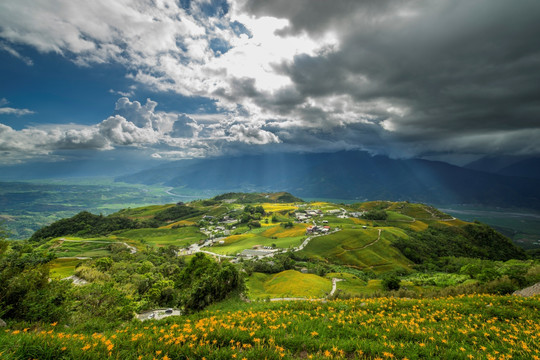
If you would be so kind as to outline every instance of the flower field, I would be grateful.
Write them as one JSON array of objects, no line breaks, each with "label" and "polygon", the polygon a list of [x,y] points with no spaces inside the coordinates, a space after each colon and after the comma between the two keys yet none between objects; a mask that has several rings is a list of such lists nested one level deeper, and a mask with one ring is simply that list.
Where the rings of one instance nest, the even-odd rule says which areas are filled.
[{"label": "flower field", "polygon": [[392,298],[264,303],[240,303],[231,300],[190,316],[168,318],[160,321],[132,322],[119,329],[97,333],[83,333],[55,324],[50,324],[29,328],[9,328],[0,332],[0,359],[7,359],[191,359],[352,359],[540,359],[540,297],[526,298],[507,296],[472,295],[453,298],[429,299],[402,299]]}]

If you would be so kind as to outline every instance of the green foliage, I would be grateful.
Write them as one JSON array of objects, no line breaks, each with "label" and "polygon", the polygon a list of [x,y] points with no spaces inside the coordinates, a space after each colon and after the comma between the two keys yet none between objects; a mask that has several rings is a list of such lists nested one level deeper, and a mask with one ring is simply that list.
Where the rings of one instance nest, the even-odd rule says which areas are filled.
[{"label": "green foliage", "polygon": [[243,281],[237,269],[231,264],[227,262],[218,264],[202,253],[197,253],[180,275],[179,280],[183,288],[187,290],[182,295],[180,303],[187,312],[200,310],[212,303],[222,300],[231,293],[243,289]]},{"label": "green foliage", "polygon": [[83,322],[97,318],[114,324],[118,324],[124,321],[129,320],[134,316],[135,304],[128,294],[123,291],[112,282],[104,283],[92,283],[87,285],[74,288],[73,294],[74,302],[74,310],[72,314],[74,318],[74,322]]},{"label": "green foliage", "polygon": [[416,263],[422,263],[432,261],[438,258],[450,256],[461,257],[474,257],[495,260],[522,259],[526,258],[525,252],[521,249],[517,247],[507,238],[487,226],[483,224],[473,224],[462,226],[463,227],[434,224],[425,230],[417,232],[413,231],[408,232],[408,237],[399,238],[393,242],[393,246],[400,250],[405,256]]},{"label": "green foliage", "polygon": [[249,220],[248,226],[250,229],[253,228],[261,228],[261,226],[260,222],[255,220],[251,220],[250,222]]},{"label": "green foliage", "polygon": [[388,214],[383,210],[379,210],[373,209],[375,210],[370,210],[366,212],[362,215],[362,218],[369,220],[386,220],[388,216]]},{"label": "green foliage", "polygon": [[513,359],[532,359],[540,350],[537,333],[540,320],[540,300],[536,297],[470,295],[456,298],[424,299],[401,299],[393,298],[340,300],[332,301],[258,302],[244,303],[238,299],[210,307],[206,312],[142,323],[136,322],[114,327],[95,320],[84,328],[65,328],[46,324],[23,332],[25,326],[15,327],[0,332],[0,352],[2,359],[81,359],[88,360],[109,358],[133,360],[139,358],[206,359],[267,359],[271,360],[314,359],[474,359],[507,358],[510,353]]},{"label": "green foliage", "polygon": [[50,225],[37,230],[30,239],[30,241],[36,242],[51,238],[69,235],[80,236],[96,236],[105,235],[118,230],[140,228],[141,224],[126,217],[114,215],[106,216],[92,214],[86,211],[84,211],[70,218],[57,221]]},{"label": "green foliage", "polygon": [[399,290],[401,281],[398,275],[394,273],[393,273],[383,277],[382,281],[382,285],[384,289],[388,291],[395,290]]},{"label": "green foliage", "polygon": [[293,228],[294,226],[294,224],[290,221],[282,223],[281,222],[281,226],[286,229]]},{"label": "green foliage", "polygon": [[57,281],[49,281],[49,268],[47,263],[52,260],[52,255],[37,251],[24,242],[11,243],[10,249],[3,245],[4,250],[0,254],[0,317],[30,321],[42,320],[47,321],[58,321],[65,317],[66,313],[64,306],[66,299],[66,285]]},{"label": "green foliage", "polygon": [[291,254],[280,254],[275,256],[270,259],[254,260],[248,260],[244,262],[243,267],[247,274],[250,275],[255,272],[270,274],[278,273],[286,270],[293,269],[295,263],[292,259]]},{"label": "green foliage", "polygon": [[196,216],[201,214],[201,212],[193,207],[184,205],[176,205],[165,209],[156,213],[154,217],[155,220],[163,222],[170,221],[177,221],[188,218]]}]

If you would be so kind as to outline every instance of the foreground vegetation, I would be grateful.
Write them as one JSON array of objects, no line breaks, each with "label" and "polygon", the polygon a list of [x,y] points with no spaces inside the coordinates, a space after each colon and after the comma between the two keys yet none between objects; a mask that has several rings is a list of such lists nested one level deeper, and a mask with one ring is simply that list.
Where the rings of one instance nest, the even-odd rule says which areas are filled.
[{"label": "foreground vegetation", "polygon": [[231,301],[190,316],[174,317],[159,321],[133,322],[109,331],[79,333],[53,323],[46,325],[10,328],[0,334],[0,356],[4,359],[56,359],[60,358],[95,359],[286,359],[302,358],[317,359],[419,359],[538,359],[540,355],[540,299],[505,296],[472,295],[453,298],[413,300],[389,298],[342,300],[324,302],[312,301],[246,304]]},{"label": "foreground vegetation", "polygon": [[[0,359],[50,359],[65,358],[172,359],[349,358],[380,359],[448,358],[465,359],[533,358],[538,355],[539,299],[503,296],[540,281],[540,262],[485,224],[460,221],[427,205],[381,201],[345,205],[322,202],[306,203],[286,193],[266,194],[228,193],[212,199],[124,209],[107,217],[83,212],[40,229],[27,241],[5,241],[0,230],[0,316],[9,327],[0,334]],[[166,307],[183,316],[142,322],[137,320]],[[307,301],[281,302],[281,298],[300,298]]]}]

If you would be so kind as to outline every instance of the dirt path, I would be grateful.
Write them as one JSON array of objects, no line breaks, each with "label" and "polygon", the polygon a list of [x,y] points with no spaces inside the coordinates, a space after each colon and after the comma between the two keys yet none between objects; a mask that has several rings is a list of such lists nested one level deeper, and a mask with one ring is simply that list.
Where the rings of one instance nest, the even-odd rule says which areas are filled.
[{"label": "dirt path", "polygon": [[381,236],[382,230],[383,229],[378,229],[378,236],[376,240],[371,243],[368,244],[360,248],[356,249],[353,250],[361,250],[373,245],[379,241]]},{"label": "dirt path", "polygon": [[361,247],[352,249],[342,249],[344,250],[340,253],[335,256],[339,256],[345,253],[345,252],[362,250],[368,247],[373,245],[379,241],[381,236],[382,229],[378,229],[378,235],[377,239],[370,243]]},{"label": "dirt path", "polygon": [[344,281],[345,281],[344,279],[334,278],[332,278],[332,289],[329,295],[329,296],[333,296],[334,294],[337,289],[337,282]]}]

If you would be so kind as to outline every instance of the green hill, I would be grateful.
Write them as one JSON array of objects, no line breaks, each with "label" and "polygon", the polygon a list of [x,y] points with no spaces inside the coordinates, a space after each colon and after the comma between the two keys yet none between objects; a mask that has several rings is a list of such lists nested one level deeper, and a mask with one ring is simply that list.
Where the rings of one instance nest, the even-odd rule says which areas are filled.
[{"label": "green hill", "polygon": [[[402,278],[396,286],[412,297],[443,290],[447,287],[460,287],[459,292],[496,288],[500,292],[506,292],[539,278],[540,268],[537,263],[526,260],[526,254],[508,239],[484,224],[464,222],[427,205],[404,202],[376,201],[346,205],[327,202],[304,202],[287,193],[229,193],[210,199],[124,209],[108,216],[95,215],[85,212],[42,228],[30,239],[34,249],[47,255],[53,278],[60,278],[75,274],[90,282],[109,281],[122,287],[140,309],[155,305],[170,306],[181,302],[182,292],[177,272],[197,253],[203,250],[210,258],[231,263],[246,275],[247,296],[257,300],[272,297],[323,297],[331,291],[333,278],[340,279],[335,296],[374,296],[388,291],[386,277],[397,276]],[[178,264],[167,270],[162,256],[174,257]],[[522,261],[515,265],[505,265],[510,261]],[[151,274],[146,269],[163,269]]]}]

